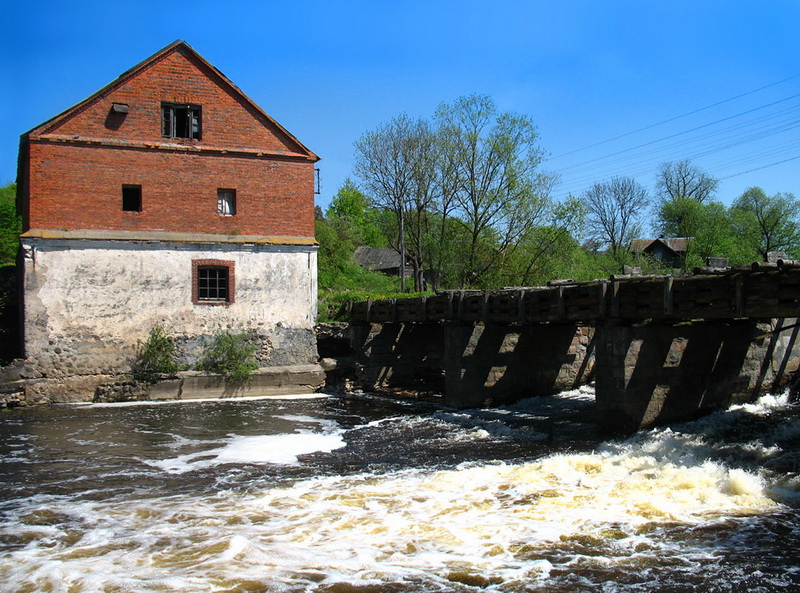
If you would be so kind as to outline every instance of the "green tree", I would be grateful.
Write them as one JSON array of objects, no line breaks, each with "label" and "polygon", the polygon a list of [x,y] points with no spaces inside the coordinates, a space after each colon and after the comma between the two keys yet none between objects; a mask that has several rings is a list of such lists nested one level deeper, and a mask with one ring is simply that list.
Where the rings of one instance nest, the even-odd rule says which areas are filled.
[{"label": "green tree", "polygon": [[378,223],[379,213],[368,198],[351,179],[347,178],[334,197],[325,214],[326,218],[331,225],[341,230],[356,246],[363,245],[373,247],[387,247],[387,240]]},{"label": "green tree", "polygon": [[679,197],[660,202],[657,211],[656,231],[664,237],[695,237],[703,223],[703,219],[705,215],[704,204],[692,198]]},{"label": "green tree", "polygon": [[481,286],[485,283],[492,268],[500,264],[529,228],[544,221],[551,208],[549,192],[553,180],[539,169],[543,152],[537,143],[538,133],[531,119],[526,116],[507,112],[499,114],[493,101],[487,96],[474,95],[457,99],[454,103],[441,105],[436,112],[441,149],[447,156],[442,159],[453,165],[448,172],[451,178],[442,182],[452,193],[453,214],[467,230],[468,243],[464,245],[460,286]]},{"label": "green tree", "polygon": [[770,197],[759,186],[747,189],[733,204],[731,210],[734,225],[740,237],[766,261],[770,252],[785,252],[793,256],[797,255],[800,244],[800,203],[791,193],[778,193]]},{"label": "green tree", "polygon": [[221,374],[227,379],[236,382],[243,382],[259,367],[256,358],[257,348],[247,334],[234,334],[226,331],[216,334],[207,345],[202,356],[196,365],[198,370]]},{"label": "green tree", "polygon": [[16,259],[19,243],[19,236],[22,226],[21,217],[17,214],[16,207],[16,184],[12,183],[0,189],[0,265],[13,264]]}]

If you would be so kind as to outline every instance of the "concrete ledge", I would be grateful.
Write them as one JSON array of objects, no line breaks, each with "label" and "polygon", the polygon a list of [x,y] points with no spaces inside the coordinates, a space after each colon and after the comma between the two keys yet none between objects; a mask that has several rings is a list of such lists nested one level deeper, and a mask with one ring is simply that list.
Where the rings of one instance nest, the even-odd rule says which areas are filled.
[{"label": "concrete ledge", "polygon": [[[223,376],[191,371],[178,374],[182,385],[178,399],[208,399],[248,397],[293,394],[300,393],[314,393],[325,383],[325,373],[318,364],[263,368],[258,370],[242,383],[226,381]],[[166,395],[173,392],[174,386],[165,382],[156,383],[149,399],[154,399],[153,394],[157,388],[157,399],[167,399]]]},{"label": "concrete ledge", "polygon": [[145,381],[137,381],[128,376],[97,375],[73,376],[57,378],[21,379],[0,384],[0,407],[11,405],[30,405],[54,403],[148,401],[208,399],[273,396],[295,394],[310,394],[318,391],[325,385],[325,373],[319,364],[265,367],[257,370],[246,381],[239,383],[226,381],[223,376],[191,371],[179,373],[177,377],[166,377],[152,384]]}]

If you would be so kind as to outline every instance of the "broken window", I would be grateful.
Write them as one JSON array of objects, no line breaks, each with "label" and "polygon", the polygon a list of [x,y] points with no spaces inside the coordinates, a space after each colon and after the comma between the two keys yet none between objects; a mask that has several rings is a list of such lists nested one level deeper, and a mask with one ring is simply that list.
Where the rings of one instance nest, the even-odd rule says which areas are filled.
[{"label": "broken window", "polygon": [[122,210],[129,212],[140,212],[142,209],[142,194],[140,185],[122,185]]},{"label": "broken window", "polygon": [[198,140],[201,139],[201,130],[202,126],[201,109],[200,105],[166,103],[162,103],[162,136],[170,138],[181,138]]},{"label": "broken window", "polygon": [[233,216],[236,212],[236,192],[232,189],[218,189],[218,214],[224,216]]},{"label": "broken window", "polygon": [[234,262],[222,260],[193,260],[193,276],[192,299],[195,304],[224,305],[233,303],[235,279],[234,270]]}]

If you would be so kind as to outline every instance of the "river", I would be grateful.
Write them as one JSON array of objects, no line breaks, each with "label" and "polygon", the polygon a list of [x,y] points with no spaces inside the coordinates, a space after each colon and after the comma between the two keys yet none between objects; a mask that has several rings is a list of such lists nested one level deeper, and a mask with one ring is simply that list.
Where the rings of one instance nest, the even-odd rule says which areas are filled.
[{"label": "river", "polygon": [[602,440],[594,437],[590,386],[553,397],[532,399],[499,409],[453,411],[431,403],[391,400],[369,395],[209,402],[59,405],[7,411],[0,416],[0,592],[297,592],[342,593],[442,591],[552,592],[679,591],[783,591],[800,589],[800,407],[786,396],[772,396],[694,421],[641,432],[628,439]]}]

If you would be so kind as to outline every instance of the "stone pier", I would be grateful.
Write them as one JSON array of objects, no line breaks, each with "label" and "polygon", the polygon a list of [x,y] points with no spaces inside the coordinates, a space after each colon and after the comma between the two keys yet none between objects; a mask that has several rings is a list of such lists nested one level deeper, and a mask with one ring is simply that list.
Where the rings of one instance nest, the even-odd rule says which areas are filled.
[{"label": "stone pier", "polygon": [[357,381],[364,389],[387,388],[406,388],[444,393],[446,403],[452,407],[464,408],[513,402],[526,397],[553,394],[588,382],[594,365],[593,346],[594,329],[571,324],[551,325],[529,324],[510,325],[447,323],[393,323],[356,325],[348,327],[356,366]]},{"label": "stone pier", "polygon": [[760,395],[785,389],[793,373],[797,372],[800,359],[797,319],[778,319],[767,322],[746,321],[706,321],[675,325],[599,326],[595,337],[597,362],[596,367],[596,406],[599,426],[605,430],[627,433],[653,425],[689,419],[733,404],[752,401]]},{"label": "stone pier", "polygon": [[649,426],[690,419],[733,404],[752,401],[760,395],[785,389],[800,368],[800,329],[795,318],[780,318],[766,321],[744,320],[697,321],[684,323],[598,324],[594,327],[571,323],[549,324],[504,324],[455,322],[359,324],[347,326],[356,383],[365,389],[393,388],[444,394],[444,402],[455,409],[507,404],[527,397],[551,395],[595,380],[597,424],[601,431],[627,433]]}]

